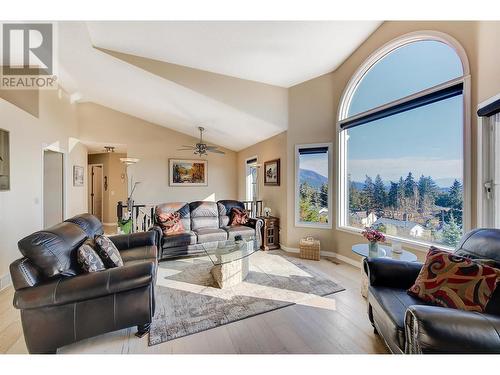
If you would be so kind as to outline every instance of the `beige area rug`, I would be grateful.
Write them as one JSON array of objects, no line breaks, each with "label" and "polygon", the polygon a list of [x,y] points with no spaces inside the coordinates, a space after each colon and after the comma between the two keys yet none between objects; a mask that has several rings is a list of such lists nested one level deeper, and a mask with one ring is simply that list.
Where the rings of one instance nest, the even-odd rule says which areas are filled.
[{"label": "beige area rug", "polygon": [[303,303],[316,296],[325,296],[345,289],[322,274],[305,266],[299,259],[285,256],[280,252],[268,252],[258,251],[250,256],[250,267],[248,276],[242,283],[230,288],[220,289],[216,288],[210,272],[213,263],[206,257],[188,258],[161,262],[158,269],[156,293],[156,310],[149,336],[150,346],[209,329],[260,314],[299,303]]}]

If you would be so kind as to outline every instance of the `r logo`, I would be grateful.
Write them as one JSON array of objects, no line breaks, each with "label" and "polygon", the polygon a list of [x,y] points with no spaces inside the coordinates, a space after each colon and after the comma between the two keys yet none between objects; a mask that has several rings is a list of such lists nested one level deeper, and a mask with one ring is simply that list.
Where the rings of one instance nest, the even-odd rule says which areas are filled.
[{"label": "r logo", "polygon": [[53,25],[49,23],[35,23],[31,24],[15,23],[5,23],[3,26],[3,52],[2,50],[3,59],[2,63],[3,67],[3,75],[53,75]]}]

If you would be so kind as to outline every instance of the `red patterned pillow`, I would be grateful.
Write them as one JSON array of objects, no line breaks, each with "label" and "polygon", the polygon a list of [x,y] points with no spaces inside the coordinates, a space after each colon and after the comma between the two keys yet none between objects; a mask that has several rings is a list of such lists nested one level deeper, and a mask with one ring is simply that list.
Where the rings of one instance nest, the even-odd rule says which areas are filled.
[{"label": "red patterned pillow", "polygon": [[425,262],[413,286],[408,290],[408,294],[412,295],[427,302],[446,307],[469,311],[476,311],[483,312],[499,280],[500,275],[496,269],[486,265],[482,265],[471,260],[436,248],[432,246],[427,254]]},{"label": "red patterned pillow", "polygon": [[248,223],[248,213],[244,210],[234,207],[231,210],[231,215],[230,226],[240,225],[244,225]]},{"label": "red patterned pillow", "polygon": [[177,212],[167,214],[163,213],[157,216],[157,221],[159,225],[162,229],[165,236],[181,233],[183,233],[185,230],[179,213]]}]

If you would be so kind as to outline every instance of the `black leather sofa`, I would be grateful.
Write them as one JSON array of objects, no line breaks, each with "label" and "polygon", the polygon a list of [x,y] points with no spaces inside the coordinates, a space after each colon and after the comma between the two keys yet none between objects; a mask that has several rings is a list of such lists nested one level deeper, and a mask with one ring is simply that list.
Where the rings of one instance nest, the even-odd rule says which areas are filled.
[{"label": "black leather sofa", "polygon": [[26,344],[30,353],[55,353],[58,348],[80,340],[108,332],[138,325],[138,336],[148,332],[155,308],[154,289],[157,265],[156,232],[148,232],[110,237],[118,249],[124,262],[124,266],[93,273],[81,273],[77,265],[76,250],[89,237],[93,238],[95,234],[102,234],[102,224],[95,216],[84,214],[72,218],[51,228],[31,234],[18,242],[19,248],[24,257],[13,262],[9,267],[15,291],[14,306],[21,311],[21,318]]},{"label": "black leather sofa", "polygon": [[[497,287],[486,307],[485,313],[471,312],[429,305],[407,294],[407,289],[411,287],[420,271],[422,264],[381,258],[365,258],[364,267],[368,275],[370,284],[368,294],[368,316],[376,332],[380,334],[389,349],[393,353],[421,354],[428,353],[500,353],[500,287]],[[463,237],[455,253],[469,258],[487,260],[500,268],[500,229],[477,229],[470,232]]]},{"label": "black leather sofa", "polygon": [[233,207],[244,209],[244,203],[234,200],[222,200],[217,202],[197,201],[191,203],[183,202],[164,203],[156,206],[155,211],[155,216],[177,212],[180,214],[181,219],[185,232],[179,234],[164,236],[160,227],[156,224],[151,230],[157,232],[159,254],[160,259],[165,259],[177,257],[205,254],[201,244],[216,241],[233,240],[238,234],[243,238],[254,237],[260,246],[262,242],[262,237],[261,230],[264,222],[260,219],[250,219],[247,225],[229,226],[231,211]]}]

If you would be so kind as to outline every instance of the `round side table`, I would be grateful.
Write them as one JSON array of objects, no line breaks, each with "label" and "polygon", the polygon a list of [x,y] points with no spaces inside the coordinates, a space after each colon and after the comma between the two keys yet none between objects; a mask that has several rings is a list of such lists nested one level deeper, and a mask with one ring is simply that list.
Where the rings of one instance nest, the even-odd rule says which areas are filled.
[{"label": "round side table", "polygon": [[[402,250],[402,253],[394,253],[391,248],[391,247],[379,245],[378,248],[378,252],[375,254],[369,252],[369,248],[368,244],[357,244],[352,247],[352,251],[356,254],[364,258],[368,257],[373,258],[388,258],[398,260],[408,261],[413,262],[417,261],[416,255],[406,250]],[[364,270],[363,265],[363,259],[361,262],[361,293],[363,297],[367,298],[369,281],[368,283],[368,277]]]}]

